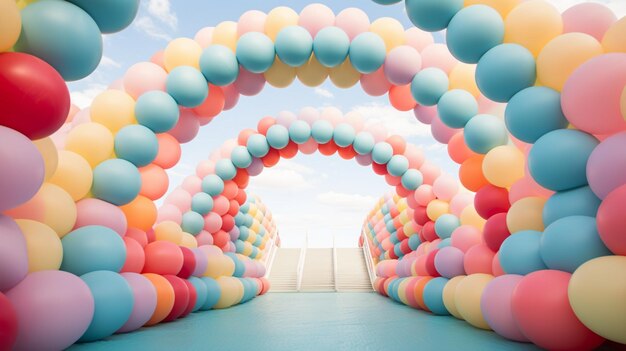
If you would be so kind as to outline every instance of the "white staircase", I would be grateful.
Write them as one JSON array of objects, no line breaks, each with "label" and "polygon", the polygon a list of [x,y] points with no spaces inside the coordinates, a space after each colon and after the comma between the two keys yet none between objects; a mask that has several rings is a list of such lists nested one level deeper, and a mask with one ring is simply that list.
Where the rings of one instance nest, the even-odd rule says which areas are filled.
[{"label": "white staircase", "polygon": [[368,292],[372,291],[372,286],[364,255],[364,251],[360,248],[336,248],[336,267],[337,271],[336,280],[336,290],[342,292]]},{"label": "white staircase", "polygon": [[297,268],[301,253],[301,249],[295,248],[296,249],[286,248],[277,248],[275,254],[272,264],[270,274],[268,278],[271,284],[270,291],[273,292],[297,292]]},{"label": "white staircase", "polygon": [[301,287],[300,291],[305,292],[336,292],[333,268],[333,248],[309,248],[306,252],[303,270]]}]

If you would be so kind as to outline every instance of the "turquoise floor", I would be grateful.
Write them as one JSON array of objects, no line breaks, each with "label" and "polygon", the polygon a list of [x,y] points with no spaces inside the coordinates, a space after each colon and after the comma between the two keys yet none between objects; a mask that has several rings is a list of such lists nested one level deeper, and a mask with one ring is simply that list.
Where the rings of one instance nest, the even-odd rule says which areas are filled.
[{"label": "turquoise floor", "polygon": [[113,336],[103,341],[77,345],[69,349],[74,351],[108,350],[253,350],[257,351],[352,350],[534,350],[531,345],[508,341],[491,332],[477,329],[452,317],[440,317],[406,307],[373,293],[271,293],[244,304],[228,309],[196,313],[177,321],[139,330],[133,333]]}]

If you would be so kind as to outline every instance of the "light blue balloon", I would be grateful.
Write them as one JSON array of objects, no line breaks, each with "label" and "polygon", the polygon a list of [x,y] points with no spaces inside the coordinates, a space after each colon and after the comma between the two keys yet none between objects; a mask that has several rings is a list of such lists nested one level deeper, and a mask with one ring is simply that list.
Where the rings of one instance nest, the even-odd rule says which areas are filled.
[{"label": "light blue balloon", "polygon": [[322,144],[328,143],[333,137],[334,128],[330,122],[325,120],[318,120],[313,123],[311,130],[311,134],[313,138],[317,143]]},{"label": "light blue balloon", "polygon": [[277,35],[275,41],[275,49],[278,56],[282,62],[292,67],[299,67],[305,64],[309,59],[313,50],[313,40],[309,32],[305,28],[298,26],[289,26],[282,29]]},{"label": "light blue balloon", "polygon": [[394,246],[394,251],[395,255],[399,258],[403,257],[404,255],[401,249],[401,245],[399,243]]},{"label": "light blue balloon", "polygon": [[250,253],[250,258],[255,259],[258,257],[260,252],[258,248],[257,247],[253,247],[252,250],[251,255]]},{"label": "light blue balloon", "polygon": [[224,180],[215,174],[209,174],[203,178],[201,185],[202,191],[213,197],[220,195],[224,189]]},{"label": "light blue balloon", "polygon": [[447,247],[452,245],[451,240],[451,238],[444,238],[446,239],[442,239],[437,245],[437,248],[440,249]]},{"label": "light blue balloon", "polygon": [[253,244],[253,246],[258,247],[261,245],[262,241],[262,236],[258,235],[257,236]]},{"label": "light blue balloon", "polygon": [[410,20],[416,27],[429,32],[433,32],[445,29],[453,17],[464,7],[464,0],[405,0],[406,11]]},{"label": "light blue balloon", "polygon": [[437,277],[432,279],[424,286],[423,297],[425,304],[431,312],[437,315],[450,315],[443,301],[443,292],[446,285],[449,279],[442,277]]},{"label": "light blue balloon", "polygon": [[422,173],[418,170],[414,169],[408,169],[402,176],[401,183],[404,188],[408,190],[415,190],[423,184],[423,177]]},{"label": "light blue balloon", "polygon": [[194,286],[196,293],[197,297],[192,312],[198,311],[203,306],[207,299],[208,291],[206,284],[198,277],[193,276],[186,279]]},{"label": "light blue balloon", "polygon": [[385,164],[389,162],[393,156],[393,148],[389,143],[385,142],[379,142],[375,144],[375,145],[372,151],[372,157],[373,161],[379,164]]},{"label": "light blue balloon", "polygon": [[351,146],[355,139],[355,129],[350,124],[346,123],[339,123],[335,128],[333,134],[333,139],[336,144],[340,147],[346,147]]},{"label": "light blue balloon", "polygon": [[118,159],[109,159],[99,164],[93,171],[93,182],[91,191],[94,197],[108,202],[118,206],[121,206],[129,203],[136,198],[140,191],[141,187],[141,177],[139,171],[136,166],[126,160]]},{"label": "light blue balloon", "polygon": [[128,125],[119,130],[115,136],[114,143],[114,149],[117,157],[128,161],[138,167],[142,167],[151,163],[157,156],[159,147],[157,138],[154,132],[147,128],[141,125]]},{"label": "light blue balloon", "polygon": [[226,181],[232,179],[236,176],[237,172],[236,168],[230,159],[221,159],[216,162],[215,167],[215,172],[217,176]]},{"label": "light blue balloon", "polygon": [[376,3],[383,5],[389,5],[397,3],[401,1],[402,0],[372,0]]},{"label": "light blue balloon", "polygon": [[27,53],[44,60],[59,72],[65,81],[72,81],[82,79],[94,71],[102,59],[103,44],[100,30],[94,19],[79,7],[64,1],[38,1],[30,4],[20,12],[21,18],[21,33],[14,47],[14,51]]},{"label": "light blue balloon", "polygon": [[316,35],[313,42],[313,50],[316,57],[323,66],[331,68],[339,65],[344,62],[349,53],[350,45],[350,39],[346,33],[341,29],[337,27],[332,26],[321,29]]},{"label": "light blue balloon", "polygon": [[560,129],[548,133],[538,139],[531,149],[528,158],[529,171],[536,182],[545,188],[555,191],[563,191],[587,185],[586,167],[588,158],[593,150],[599,143],[596,138],[582,131],[565,129]]},{"label": "light blue balloon", "polygon": [[545,204],[543,210],[543,219],[545,226],[549,225],[559,219],[571,216],[586,216],[595,217],[602,201],[593,192],[589,186],[584,186],[566,191],[557,192],[550,197]]},{"label": "light blue balloon", "polygon": [[240,240],[244,241],[248,239],[250,233],[249,228],[245,226],[242,226],[238,229],[240,229],[240,237],[239,235]]},{"label": "light blue balloon", "polygon": [[542,237],[542,233],[537,231],[528,230],[514,233],[505,239],[500,248],[499,257],[501,266],[507,274],[516,274],[525,275],[535,271],[548,269],[541,257],[540,250],[540,245]]},{"label": "light blue balloon", "polygon": [[203,216],[208,214],[212,210],[214,205],[214,201],[210,195],[204,192],[199,192],[194,194],[192,198],[191,207],[192,211],[196,212]]},{"label": "light blue balloon", "polygon": [[397,236],[397,232],[395,233],[389,237],[391,242],[395,245],[396,244],[400,242]]},{"label": "light blue balloon", "polygon": [[459,218],[454,215],[450,214],[442,214],[435,222],[435,231],[439,238],[443,239],[450,238],[454,230],[458,228],[461,224]]},{"label": "light blue balloon", "polygon": [[298,144],[302,144],[308,141],[311,136],[312,130],[308,123],[304,121],[300,120],[296,120],[290,125],[289,130],[289,135],[291,140]]},{"label": "light blue balloon", "polygon": [[163,133],[172,129],[178,122],[180,112],[177,103],[171,95],[161,91],[152,91],[142,94],[137,100],[135,106],[135,115],[138,123],[148,128],[156,133]]},{"label": "light blue balloon", "polygon": [[273,41],[265,34],[258,32],[248,32],[241,36],[237,42],[236,55],[238,62],[247,70],[253,73],[265,73],[272,65],[275,58],[275,50]]},{"label": "light blue balloon", "polygon": [[250,207],[250,206],[249,202],[247,202],[240,206],[240,212],[243,214],[248,212]]},{"label": "light blue balloon", "polygon": [[194,235],[199,234],[203,230],[204,224],[204,219],[202,215],[193,211],[189,211],[182,215],[182,222],[181,226],[184,232]]},{"label": "light blue balloon", "polygon": [[491,49],[481,57],[476,68],[476,82],[481,92],[490,99],[499,102],[507,102],[516,94],[522,90],[534,85],[536,80],[536,66],[535,59],[531,52],[522,46],[517,44],[501,44]]},{"label": "light blue balloon", "polygon": [[83,342],[87,342],[102,339],[112,335],[126,323],[130,317],[135,302],[133,292],[130,286],[124,278],[117,273],[109,271],[96,271],[85,274],[80,277],[90,289],[94,299],[94,315],[88,328],[78,341]]},{"label": "light blue balloon", "polygon": [[170,71],[166,80],[166,92],[171,95],[179,105],[191,108],[196,107],[202,104],[208,96],[209,89],[207,82],[202,73],[195,68],[190,66],[179,66]]},{"label": "light blue balloon", "polygon": [[237,79],[239,72],[239,65],[236,56],[229,47],[213,44],[206,48],[201,55],[199,64],[202,73],[208,82],[217,86],[225,86],[232,83]]},{"label": "light blue balloon", "polygon": [[607,249],[600,237],[597,230],[595,218],[586,216],[570,216],[558,220],[546,227],[544,234],[541,240],[540,250],[541,256],[548,268],[573,273],[579,266],[588,261],[598,257],[612,255],[612,252]]},{"label": "light blue balloon", "polygon": [[235,243],[236,252],[240,254],[244,254],[243,253],[245,246],[243,241],[238,239]]},{"label": "light blue balloon", "polygon": [[229,257],[234,263],[235,265],[235,269],[233,275],[235,277],[243,277],[243,275],[245,271],[245,266],[243,263],[234,253],[230,252],[226,252],[225,255]]},{"label": "light blue balloon", "polygon": [[478,114],[478,104],[474,96],[466,90],[458,89],[453,89],[443,94],[438,102],[437,111],[442,122],[447,126],[451,128],[464,128],[471,119]]},{"label": "light blue balloon", "polygon": [[408,170],[409,166],[409,161],[405,156],[401,155],[394,155],[387,164],[387,170],[391,176],[401,177]]},{"label": "light blue balloon", "polygon": [[246,168],[251,165],[253,159],[249,152],[247,147],[243,146],[237,146],[232,150],[231,155],[231,160],[234,166],[238,168]]},{"label": "light blue balloon", "polygon": [[448,26],[446,33],[446,43],[452,55],[463,62],[473,64],[477,63],[486,52],[496,46],[502,44],[504,37],[504,22],[501,15],[491,7],[483,5],[474,5],[463,8],[453,17]]},{"label": "light blue balloon", "polygon": [[275,124],[269,128],[266,134],[266,138],[268,143],[271,147],[279,150],[284,148],[288,145],[290,140],[289,137],[289,132],[287,128],[281,125]]},{"label": "light blue balloon", "polygon": [[219,300],[221,296],[221,289],[219,285],[215,279],[208,277],[202,277],[200,278],[207,288],[207,297],[205,301],[200,310],[204,311],[212,309],[216,305]]},{"label": "light blue balloon", "polygon": [[360,155],[365,155],[371,153],[373,149],[375,144],[375,140],[371,133],[367,132],[359,132],[355,137],[353,144],[355,151]]},{"label": "light blue balloon", "polygon": [[396,231],[396,229],[392,220],[390,220],[385,223],[385,225],[387,230],[391,233]]},{"label": "light blue balloon", "polygon": [[417,250],[417,248],[421,243],[421,239],[420,241],[419,235],[415,234],[409,237],[409,246],[413,251]]},{"label": "light blue balloon", "polygon": [[131,24],[137,15],[139,4],[139,0],[110,0],[104,1],[82,0],[66,0],[78,6],[90,15],[98,26],[101,33],[106,34],[117,32],[122,30]]},{"label": "light blue balloon", "polygon": [[126,248],[124,242],[118,233],[109,228],[102,226],[93,225],[79,228],[72,231],[63,237],[61,241],[63,248],[63,258],[60,270],[66,271],[78,275],[82,275],[90,272],[104,270],[116,272],[120,271],[124,264],[126,259]]},{"label": "light blue balloon", "polygon": [[246,146],[250,154],[255,157],[259,158],[263,157],[268,154],[270,148],[265,136],[261,134],[252,134],[248,139]]},{"label": "light blue balloon", "polygon": [[437,104],[442,96],[448,91],[449,85],[449,79],[447,74],[441,69],[433,67],[429,67],[422,70],[415,75],[411,84],[411,93],[415,100],[420,104],[426,106],[432,106]]},{"label": "light blue balloon", "polygon": [[495,116],[491,115],[482,114],[474,117],[466,124],[464,131],[464,139],[468,147],[473,151],[480,154],[485,154],[492,149],[498,146],[505,145],[508,143],[508,136],[505,124],[502,120]]},{"label": "light blue balloon", "polygon": [[372,73],[379,69],[384,63],[387,54],[385,44],[382,38],[377,34],[370,32],[364,32],[355,37],[350,44],[349,55],[352,65],[359,73],[366,74]]},{"label": "light blue balloon", "polygon": [[557,91],[547,87],[541,87],[537,86],[524,89],[512,97],[506,107],[505,114],[505,119],[506,125],[513,136],[522,141],[529,143],[534,143],[542,136],[549,132],[559,129],[563,129],[568,126],[568,122],[563,113],[561,106],[561,94]]}]

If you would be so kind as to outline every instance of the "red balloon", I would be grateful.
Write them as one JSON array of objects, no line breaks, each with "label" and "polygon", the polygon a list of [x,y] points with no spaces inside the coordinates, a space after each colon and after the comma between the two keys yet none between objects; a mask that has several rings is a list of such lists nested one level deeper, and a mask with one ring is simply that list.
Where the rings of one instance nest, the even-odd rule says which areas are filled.
[{"label": "red balloon", "polygon": [[510,207],[509,194],[508,189],[496,187],[490,184],[488,184],[479,189],[475,194],[474,203],[475,208],[478,214],[485,219],[488,219],[492,216],[498,213],[507,212]]},{"label": "red balloon", "polygon": [[146,246],[148,243],[148,238],[146,232],[143,231],[139,229],[133,228],[128,228],[125,234],[126,239],[127,238],[132,238],[136,240],[142,247],[142,248]]},{"label": "red balloon", "polygon": [[375,162],[372,162],[371,166],[375,174],[380,175],[386,175],[387,173],[387,169],[386,164],[379,164]]},{"label": "red balloon", "polygon": [[242,189],[241,188],[235,199],[240,206],[244,204],[245,203],[247,199],[247,195],[245,191]]},{"label": "red balloon", "polygon": [[180,246],[180,249],[183,254],[183,263],[182,267],[177,275],[179,277],[183,279],[189,278],[192,274],[196,267],[196,259],[194,253],[189,248]]},{"label": "red balloon", "polygon": [[224,182],[224,191],[223,189],[222,195],[226,197],[227,199],[232,200],[237,194],[239,188],[236,182],[235,182],[231,180]]},{"label": "red balloon", "polygon": [[419,206],[414,209],[413,218],[417,224],[422,226],[429,222],[430,220],[427,214],[427,208],[423,206]]},{"label": "red balloon", "polygon": [[617,255],[626,255],[626,237],[624,229],[626,226],[626,216],[624,216],[624,208],[626,208],[626,185],[622,185],[611,192],[602,202],[597,213],[597,224],[599,235],[607,248]]},{"label": "red balloon", "polygon": [[229,210],[227,214],[234,217],[235,216],[236,216],[239,211],[240,207],[239,203],[234,199],[233,198],[230,202]]},{"label": "red balloon", "polygon": [[184,279],[183,281],[187,286],[189,293],[189,300],[187,308],[184,311],[179,318],[181,318],[185,317],[190,314],[193,310],[197,301],[197,292],[194,285],[190,282],[188,280]]},{"label": "red balloon", "polygon": [[154,273],[164,275],[177,275],[183,266],[184,260],[183,254],[179,246],[171,242],[165,241],[155,241],[150,243],[144,248],[145,252],[145,264],[143,268],[143,273]]},{"label": "red balloon", "polygon": [[405,239],[401,241],[401,243],[400,248],[402,253],[406,255],[412,251],[409,245],[408,239]]},{"label": "red balloon", "polygon": [[172,309],[168,315],[162,322],[169,322],[174,320],[180,317],[184,313],[187,308],[189,304],[189,290],[184,280],[176,276],[172,275],[164,275],[163,277],[168,280],[174,291],[175,297],[174,305]]},{"label": "red balloon", "polygon": [[11,350],[16,341],[18,333],[18,321],[17,314],[11,302],[4,294],[0,292],[0,350]]},{"label": "red balloon", "polygon": [[258,132],[253,129],[248,128],[248,129],[241,130],[238,136],[238,144],[242,146],[246,146],[247,144],[248,138],[252,135],[257,133]]},{"label": "red balloon", "polygon": [[411,198],[413,197],[409,195],[412,195],[414,191],[406,189],[405,187],[400,184],[395,187],[396,191],[397,194],[402,197],[408,199],[410,196]]},{"label": "red balloon", "polygon": [[[246,169],[238,169],[235,177],[233,180],[238,186],[241,189],[247,187],[247,186],[249,182],[249,174]],[[237,195],[235,196],[239,195],[240,190]]]},{"label": "red balloon", "polygon": [[230,240],[230,235],[226,232],[220,229],[217,233],[213,234],[214,244],[214,245],[219,247],[221,248],[225,246]]},{"label": "red balloon", "polygon": [[233,229],[233,228],[235,225],[234,217],[227,214],[223,216],[222,217],[222,225],[221,229],[226,232],[228,232]]},{"label": "red balloon", "polygon": [[332,141],[329,142],[325,144],[319,144],[318,148],[321,154],[325,155],[326,156],[330,156],[334,154],[334,153],[338,151],[338,146]]},{"label": "red balloon", "polygon": [[500,247],[505,239],[510,235],[506,221],[507,213],[499,213],[490,217],[486,222],[483,229],[483,236],[485,244],[493,251],[495,252],[499,251]]},{"label": "red balloon", "polygon": [[405,196],[407,199],[407,203],[410,209],[415,209],[420,206],[419,205],[415,199],[414,196],[415,190],[411,191]]},{"label": "red balloon", "polygon": [[[151,229],[146,232],[147,242],[148,243],[150,243],[156,241],[156,236],[153,229]],[[144,248],[145,250],[145,246],[144,244]]]},{"label": "red balloon", "polygon": [[276,124],[276,120],[272,117],[263,117],[258,123],[257,126],[258,132],[264,135],[266,135],[269,128],[275,124]]},{"label": "red balloon", "polygon": [[396,256],[395,250],[394,252],[393,248],[387,251],[389,253],[389,257],[392,259],[397,259],[399,258],[397,254]]},{"label": "red balloon", "polygon": [[426,272],[427,270],[429,276],[436,277],[437,277],[441,276],[439,272],[437,270],[435,266],[435,256],[439,251],[439,249],[435,249],[433,250],[427,254],[426,259]]},{"label": "red balloon", "polygon": [[347,160],[349,160],[355,157],[357,154],[353,147],[353,146],[350,145],[350,146],[338,149],[338,153],[341,158]]},{"label": "red balloon", "polygon": [[424,226],[423,227],[422,232],[425,240],[431,242],[439,238],[435,230],[435,224],[433,221],[429,221],[422,225]]},{"label": "red balloon", "polygon": [[464,258],[464,269],[467,275],[479,273],[493,274],[492,269],[493,258],[496,254],[484,244],[478,244],[473,246],[465,253]]},{"label": "red balloon", "polygon": [[272,167],[276,165],[280,160],[280,152],[276,149],[270,148],[269,152],[261,159],[265,167]]},{"label": "red balloon", "polygon": [[285,148],[284,148],[279,151],[280,153],[281,158],[288,159],[290,159],[294,157],[298,154],[299,149],[298,148],[298,144],[297,144],[292,141],[290,141]]},{"label": "red balloon", "polygon": [[393,186],[397,186],[401,184],[401,177],[399,177],[393,176],[389,174],[385,174],[385,180],[389,185]]},{"label": "red balloon", "polygon": [[65,122],[70,109],[70,96],[66,83],[58,72],[46,62],[34,56],[22,53],[5,52],[0,54],[0,95],[2,103],[0,110],[0,125],[11,128],[34,140],[49,136],[59,129]]}]

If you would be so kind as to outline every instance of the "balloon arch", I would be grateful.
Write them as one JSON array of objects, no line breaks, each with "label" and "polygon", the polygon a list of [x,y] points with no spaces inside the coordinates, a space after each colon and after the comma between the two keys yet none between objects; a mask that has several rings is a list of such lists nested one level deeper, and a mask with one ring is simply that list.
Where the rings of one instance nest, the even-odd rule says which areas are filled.
[{"label": "balloon arch", "polygon": [[[139,1],[116,2],[4,0],[0,2],[0,93],[3,97],[1,124],[0,219],[0,318],[9,326],[0,346],[21,349],[64,348],[77,341],[92,341],[183,316],[193,311],[228,307],[268,291],[262,254],[277,237],[276,223],[260,200],[246,195],[247,178],[299,152],[333,154],[373,167],[397,192],[382,198],[364,221],[363,232],[377,262],[377,291],[400,302],[438,314],[449,314],[513,340],[531,342],[548,349],[594,348],[607,339],[624,344],[626,269],[623,207],[626,202],[626,161],[619,152],[626,143],[626,46],[626,23],[601,4],[580,4],[561,14],[546,1],[490,0],[405,0],[407,14],[416,27],[405,30],[397,20],[383,17],[372,22],[363,11],[350,7],[336,15],[323,4],[308,5],[299,13],[282,6],[267,13],[248,11],[237,22],[226,22],[199,31],[194,38],[176,38],[148,61],[133,65],[121,80],[96,97],[88,110],[70,105],[66,81],[80,79],[93,72],[102,56],[101,33],[117,32],[133,22]],[[306,108],[297,116],[287,113],[261,120],[256,130],[242,130],[237,141],[229,142],[210,160],[201,161],[195,172],[157,208],[153,202],[166,194],[169,181],[165,170],[176,165],[181,155],[180,145],[193,139],[202,125],[236,105],[240,95],[255,95],[267,84],[285,88],[297,78],[307,86],[320,86],[328,77],[340,89],[360,85],[368,95],[388,95],[392,107],[413,112],[420,122],[430,124],[434,138],[447,146],[451,159],[460,164],[459,182],[476,195],[461,190],[456,180],[425,161],[419,149],[397,136],[389,136],[383,126],[366,126],[358,115]],[[446,29],[446,44],[436,44],[429,33]]]}]

